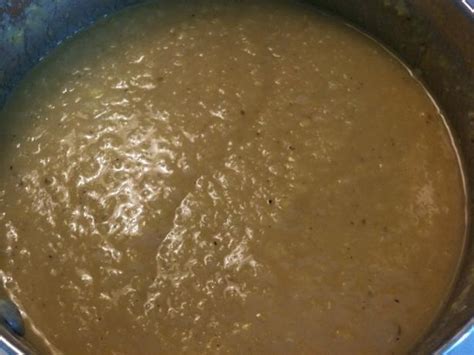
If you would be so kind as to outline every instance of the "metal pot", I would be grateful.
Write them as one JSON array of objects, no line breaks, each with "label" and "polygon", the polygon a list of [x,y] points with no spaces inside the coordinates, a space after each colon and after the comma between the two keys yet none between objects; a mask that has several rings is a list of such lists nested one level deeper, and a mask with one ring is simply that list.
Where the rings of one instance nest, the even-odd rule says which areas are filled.
[{"label": "metal pot", "polygon": [[[448,117],[463,158],[468,182],[469,204],[474,202],[474,114],[474,0],[446,0],[442,1],[422,0],[312,0],[314,4],[326,11],[337,15],[372,35],[400,56],[426,85]],[[126,6],[145,1],[141,0],[0,0],[0,107],[3,105],[10,91],[29,70],[62,41],[90,25],[100,18]],[[447,354],[470,329],[470,322],[474,315],[474,231],[470,230],[469,238],[460,272],[447,305],[424,339],[413,349],[413,353],[422,354],[437,352]],[[3,312],[0,306],[0,349],[0,353],[15,354],[13,347],[28,354],[32,351],[15,330],[17,313],[11,311]]]}]

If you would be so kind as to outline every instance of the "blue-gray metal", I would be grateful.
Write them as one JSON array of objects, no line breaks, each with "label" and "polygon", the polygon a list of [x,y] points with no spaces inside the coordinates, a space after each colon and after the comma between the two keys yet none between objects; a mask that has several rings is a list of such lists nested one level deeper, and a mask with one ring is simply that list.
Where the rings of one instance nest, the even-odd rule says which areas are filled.
[{"label": "blue-gray metal", "polygon": [[474,13],[474,0],[462,0],[463,5],[466,6],[467,9],[472,13]]},{"label": "blue-gray metal", "polygon": [[434,355],[470,355],[474,354],[474,318],[450,341],[438,351]]},{"label": "blue-gray metal", "polygon": [[0,355],[21,355],[25,354],[25,352],[21,350],[16,346],[12,343],[10,342],[2,336],[0,336]]},{"label": "blue-gray metal", "polygon": [[11,300],[5,299],[0,299],[0,319],[9,330],[22,337],[25,333],[25,329],[22,317],[17,307]]}]

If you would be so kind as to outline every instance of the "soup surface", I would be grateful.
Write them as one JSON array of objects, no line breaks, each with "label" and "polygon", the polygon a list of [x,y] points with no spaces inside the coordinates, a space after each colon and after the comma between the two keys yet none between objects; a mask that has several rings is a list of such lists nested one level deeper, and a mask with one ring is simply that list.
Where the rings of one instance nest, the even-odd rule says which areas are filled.
[{"label": "soup surface", "polygon": [[448,130],[433,101],[405,67],[378,44],[338,20],[318,13],[311,7],[276,2],[220,1],[172,2],[146,5],[123,11],[64,44],[34,70],[16,91],[1,114],[0,201],[1,268],[3,284],[26,316],[29,340],[42,349],[64,354],[289,353],[336,354],[404,354],[428,328],[448,294],[462,250],[465,222],[465,202],[461,170]]}]

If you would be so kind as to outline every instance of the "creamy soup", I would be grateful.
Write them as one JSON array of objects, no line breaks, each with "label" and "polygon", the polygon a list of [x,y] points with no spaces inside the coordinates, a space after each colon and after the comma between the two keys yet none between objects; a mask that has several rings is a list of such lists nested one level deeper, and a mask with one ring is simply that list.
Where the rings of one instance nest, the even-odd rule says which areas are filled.
[{"label": "creamy soup", "polygon": [[28,339],[45,352],[71,354],[167,354],[190,353],[271,354],[404,354],[410,349],[429,328],[448,295],[462,251],[465,226],[465,197],[458,157],[444,119],[424,88],[396,58],[369,38],[339,20],[316,12],[312,7],[281,2],[229,1],[168,1],[124,10],[65,43],[28,75],[2,111],[0,153],[0,266],[4,287],[25,315]]}]

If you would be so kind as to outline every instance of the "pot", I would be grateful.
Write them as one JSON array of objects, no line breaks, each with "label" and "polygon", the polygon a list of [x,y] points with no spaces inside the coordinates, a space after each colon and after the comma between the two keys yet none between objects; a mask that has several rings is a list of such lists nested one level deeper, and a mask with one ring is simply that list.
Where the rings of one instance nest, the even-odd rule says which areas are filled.
[{"label": "pot", "polygon": [[[429,0],[313,0],[312,3],[323,10],[339,16],[376,38],[399,56],[425,84],[445,113],[454,134],[463,160],[468,188],[469,206],[474,202],[474,98],[474,0],[433,1]],[[28,71],[60,43],[77,32],[89,26],[99,19],[127,6],[143,2],[139,0],[0,0],[0,108],[4,103],[10,92]],[[455,348],[474,326],[472,321],[474,314],[474,231],[470,229],[461,267],[448,302],[427,334],[411,352],[418,354],[427,354],[435,352],[445,354],[460,350]],[[8,305],[0,313],[0,353],[14,354],[35,352],[21,337],[21,316]],[[15,347],[22,352],[14,352]]]}]

